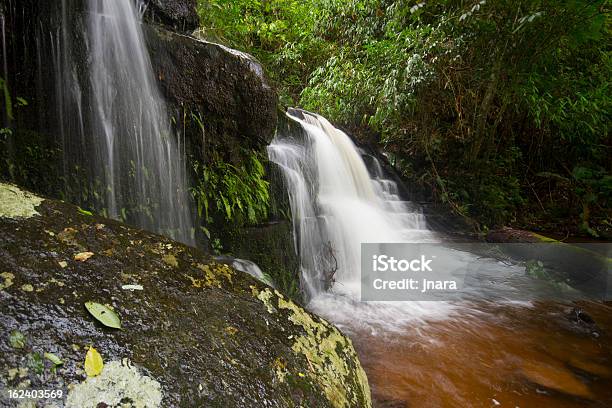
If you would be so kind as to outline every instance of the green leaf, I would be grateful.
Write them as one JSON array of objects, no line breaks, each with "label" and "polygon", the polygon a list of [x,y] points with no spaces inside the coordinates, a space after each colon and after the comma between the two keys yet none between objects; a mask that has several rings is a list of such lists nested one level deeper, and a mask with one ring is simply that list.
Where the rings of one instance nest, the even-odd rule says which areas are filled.
[{"label": "green leaf", "polygon": [[44,353],[44,357],[48,360],[52,362],[55,366],[58,366],[63,364],[63,361],[56,355],[52,353],[46,353],[48,352]]},{"label": "green leaf", "polygon": [[84,304],[86,308],[90,314],[104,325],[111,328],[121,329],[121,322],[119,317],[113,310],[106,306],[92,301],[89,301]]},{"label": "green leaf", "polygon": [[210,241],[211,236],[210,232],[206,227],[202,226],[200,226],[200,228]]},{"label": "green leaf", "polygon": [[84,215],[93,216],[93,213],[90,211],[85,210],[79,207],[78,208],[78,212]]},{"label": "green leaf", "polygon": [[28,364],[27,362],[28,367],[38,374],[42,374],[44,370],[44,361],[42,355],[39,353],[33,353],[28,355]]},{"label": "green leaf", "polygon": [[26,339],[24,335],[20,331],[16,330],[15,330],[10,333],[9,337],[9,341],[10,345],[14,348],[24,348],[26,343]]}]

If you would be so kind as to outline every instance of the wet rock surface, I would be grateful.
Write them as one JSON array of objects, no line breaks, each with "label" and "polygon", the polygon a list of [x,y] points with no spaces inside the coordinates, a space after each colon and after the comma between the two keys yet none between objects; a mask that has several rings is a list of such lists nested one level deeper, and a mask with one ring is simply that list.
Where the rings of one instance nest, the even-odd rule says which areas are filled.
[{"label": "wet rock surface", "polygon": [[[161,393],[161,407],[237,407],[256,406],[279,407],[370,407],[370,395],[366,378],[349,339],[327,322],[305,311],[282,295],[248,275],[216,262],[207,254],[157,235],[128,227],[118,222],[82,213],[75,206],[52,200],[45,200],[35,205],[36,215],[0,218],[0,354],[0,388],[65,389],[69,395],[69,406],[87,401],[93,408],[107,402],[98,398],[125,394],[125,402],[137,406],[139,400],[156,401],[158,388]],[[105,327],[93,318],[83,306],[88,300],[111,306],[121,319],[122,330]],[[85,354],[90,346],[95,347],[104,358],[106,374],[88,379],[84,371]],[[129,384],[145,384],[149,392],[145,395],[129,389]],[[42,356],[51,352],[64,363],[57,366]],[[141,285],[144,290],[124,290],[123,285]],[[23,335],[23,341],[15,340],[15,332]],[[106,378],[111,374],[121,377],[115,380]],[[1,190],[9,187],[0,183]]]},{"label": "wet rock surface", "polygon": [[199,24],[199,18],[196,11],[196,0],[148,0],[146,3],[146,10],[145,17],[148,21],[164,25],[174,30],[181,32],[191,32],[197,28]]},{"label": "wet rock surface", "polygon": [[193,37],[177,34],[155,26],[145,26],[145,35],[154,70],[166,99],[176,119],[176,126],[188,139],[197,157],[205,157],[207,152],[216,151],[229,161],[243,149],[262,149],[269,143],[275,132],[277,120],[277,96],[274,90],[268,85],[261,66],[252,56],[217,44],[199,40]]}]

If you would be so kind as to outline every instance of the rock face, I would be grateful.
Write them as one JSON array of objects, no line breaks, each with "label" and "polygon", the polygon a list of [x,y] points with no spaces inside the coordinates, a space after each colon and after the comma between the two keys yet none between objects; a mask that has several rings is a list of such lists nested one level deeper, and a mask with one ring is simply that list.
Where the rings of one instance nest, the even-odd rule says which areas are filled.
[{"label": "rock face", "polygon": [[[90,159],[99,154],[93,141],[102,136],[93,131],[92,120],[97,109],[91,95],[90,60],[87,33],[88,0],[18,1],[0,0],[0,9],[6,32],[6,54],[0,52],[0,67],[7,65],[7,72],[0,74],[7,82],[12,101],[25,100],[27,104],[14,107],[11,121],[7,117],[4,106],[0,103],[0,126],[11,128],[11,134],[0,136],[0,179],[15,183],[39,194],[62,199],[99,212],[105,208],[103,186]],[[267,82],[260,64],[247,54],[181,34],[192,30],[198,24],[194,0],[147,1],[147,12],[142,25],[155,76],[168,104],[169,120],[173,127],[172,136],[178,139],[194,184],[201,175],[193,170],[196,166],[214,171],[217,163],[229,163],[239,169],[254,156],[265,158],[265,148],[275,133],[277,118],[277,95]],[[205,245],[207,237],[196,227],[197,241]],[[204,221],[197,220],[216,236],[218,232]]]},{"label": "rock face", "polygon": [[199,24],[199,19],[196,10],[196,0],[148,0],[145,17],[150,21],[164,25],[176,31],[189,33],[195,30]]},{"label": "rock face", "polygon": [[[0,173],[4,178],[46,195],[67,197],[70,201],[85,204],[83,188],[75,187],[75,192],[69,190],[76,184],[84,182],[94,183],[89,174],[81,174],[74,180],[66,181],[75,175],[75,164],[82,170],[87,169],[90,156],[95,154],[88,140],[92,112],[96,107],[89,104],[90,80],[88,76],[87,17],[86,2],[81,0],[47,1],[24,0],[20,2],[0,0],[0,9],[6,28],[6,62],[0,52],[0,67],[6,64],[7,72],[0,74],[6,81],[14,104],[18,97],[28,102],[23,106],[16,106],[12,113],[12,121],[5,118],[4,106],[0,106],[1,121],[13,130],[13,136],[0,138],[0,154],[10,159],[0,163]],[[269,87],[258,62],[246,54],[168,30],[178,26],[189,27],[189,31],[198,24],[194,0],[151,0],[148,4],[146,21],[153,24],[142,24],[158,83],[167,100],[176,137],[188,142],[184,148],[189,157],[202,163],[209,161],[211,156],[238,164],[253,150],[262,152],[275,131],[277,116],[277,97],[275,91]],[[171,16],[170,23],[151,15]]]},{"label": "rock face", "polygon": [[[6,184],[0,184],[0,366],[0,388],[67,389],[66,406],[84,408],[129,403],[121,406],[205,407],[239,407],[256,406],[279,407],[367,407],[371,405],[367,380],[350,341],[337,328],[304,310],[279,293],[247,275],[215,262],[202,252],[156,235],[131,228],[114,221],[85,214],[69,204],[39,198]],[[121,317],[122,330],[107,328],[95,320],[83,306],[88,300],[108,305]],[[85,355],[91,345],[102,355],[105,365],[100,376],[89,377],[83,372]],[[50,358],[43,358],[43,353],[52,353],[64,363],[55,367]],[[142,290],[121,289],[123,285],[142,285]]]},{"label": "rock face", "polygon": [[231,249],[233,256],[240,258],[246,258],[256,263],[272,280],[280,291],[295,300],[302,301],[301,283],[299,274],[300,266],[299,258],[296,253],[294,246],[292,224],[288,221],[280,221],[255,227],[247,227],[232,231],[222,231],[220,236],[224,244]]},{"label": "rock face", "polygon": [[277,120],[277,96],[274,90],[268,85],[261,66],[253,57],[227,47],[171,32],[157,26],[146,26],[145,34],[153,65],[163,92],[177,119],[194,149],[199,152],[197,157],[203,157],[213,151],[219,153],[225,159],[235,159],[238,150],[243,149],[261,150],[269,143],[275,132]]}]

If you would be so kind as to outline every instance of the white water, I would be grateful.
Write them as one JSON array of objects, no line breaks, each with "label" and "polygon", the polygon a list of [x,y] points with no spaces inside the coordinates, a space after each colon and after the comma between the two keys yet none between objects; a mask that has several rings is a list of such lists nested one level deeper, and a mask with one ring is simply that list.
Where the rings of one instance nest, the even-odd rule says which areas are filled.
[{"label": "white water", "polygon": [[103,170],[107,193],[106,204],[110,216],[117,218],[125,214],[126,209],[133,209],[127,216],[141,227],[164,233],[184,242],[191,242],[191,217],[187,189],[187,181],[183,150],[172,133],[167,110],[159,91],[144,41],[139,16],[142,11],[133,0],[89,0],[88,32],[87,37],[90,56],[90,84],[92,92],[94,143],[98,170]]},{"label": "white water", "polygon": [[[268,149],[270,159],[280,166],[285,178],[292,212],[297,251],[300,257],[302,287],[310,300],[309,307],[340,325],[344,323],[374,325],[390,323],[395,327],[422,317],[445,316],[454,308],[446,303],[392,302],[360,303],[360,243],[377,242],[436,242],[436,235],[427,229],[424,216],[413,203],[401,200],[396,182],[385,178],[379,164],[375,161],[374,170],[369,173],[358,149],[346,134],[333,126],[322,116],[292,109],[288,116],[302,127],[303,135],[278,135]],[[326,283],[333,284],[331,292],[326,291]],[[331,282],[329,274],[336,269]]]}]

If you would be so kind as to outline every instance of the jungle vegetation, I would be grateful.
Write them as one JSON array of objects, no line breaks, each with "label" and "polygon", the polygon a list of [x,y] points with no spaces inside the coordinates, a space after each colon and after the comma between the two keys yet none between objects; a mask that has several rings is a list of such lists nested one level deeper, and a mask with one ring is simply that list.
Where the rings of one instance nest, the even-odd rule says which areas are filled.
[{"label": "jungle vegetation", "polygon": [[378,146],[414,189],[427,192],[434,201],[467,218],[481,232],[498,225],[514,225],[566,234],[610,235],[612,186],[609,126],[611,113],[611,67],[610,2],[606,0],[451,0],[424,1],[368,0],[197,0],[202,23],[201,36],[254,54],[263,64],[280,93],[282,104],[298,106],[320,113],[352,133],[358,140]]}]

